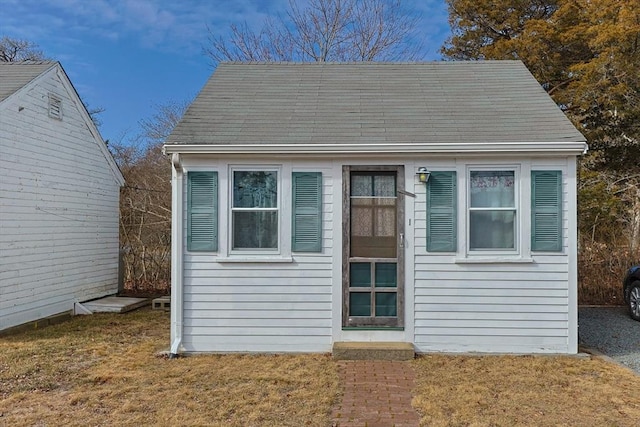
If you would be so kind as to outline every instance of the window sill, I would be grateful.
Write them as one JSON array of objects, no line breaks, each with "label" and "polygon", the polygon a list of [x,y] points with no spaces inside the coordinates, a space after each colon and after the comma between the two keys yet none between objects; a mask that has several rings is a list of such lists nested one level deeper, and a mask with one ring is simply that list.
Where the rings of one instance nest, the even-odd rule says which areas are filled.
[{"label": "window sill", "polygon": [[534,262],[533,258],[527,258],[487,257],[470,257],[466,258],[456,258],[455,261],[456,264],[503,264],[507,263],[522,264],[528,264]]},{"label": "window sill", "polygon": [[221,263],[293,263],[293,257],[280,257],[258,256],[244,256],[242,257],[219,257],[215,259],[216,262]]}]

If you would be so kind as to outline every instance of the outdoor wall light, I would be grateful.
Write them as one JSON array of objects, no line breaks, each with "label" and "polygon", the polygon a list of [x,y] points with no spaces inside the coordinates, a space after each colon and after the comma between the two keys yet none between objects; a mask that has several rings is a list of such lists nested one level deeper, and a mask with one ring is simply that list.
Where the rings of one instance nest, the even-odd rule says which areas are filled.
[{"label": "outdoor wall light", "polygon": [[426,184],[428,181],[431,174],[432,173],[426,169],[428,168],[424,167],[419,167],[419,168],[416,174],[418,177],[419,182]]}]

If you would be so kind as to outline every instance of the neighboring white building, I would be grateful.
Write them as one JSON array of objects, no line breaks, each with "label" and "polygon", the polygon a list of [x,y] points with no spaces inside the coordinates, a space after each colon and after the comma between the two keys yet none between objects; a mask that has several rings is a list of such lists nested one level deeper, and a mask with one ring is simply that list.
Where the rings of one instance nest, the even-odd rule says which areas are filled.
[{"label": "neighboring white building", "polygon": [[59,62],[35,62],[0,63],[0,223],[0,330],[72,310],[74,303],[116,293],[118,288],[119,218],[119,189],[124,183],[124,179],[68,77]]},{"label": "neighboring white building", "polygon": [[588,148],[584,139],[519,60],[423,63],[252,63],[222,63],[217,69],[164,145],[173,162],[173,219],[171,352],[327,352],[340,341],[399,341],[412,343],[419,352],[577,353],[577,279],[576,158]]}]

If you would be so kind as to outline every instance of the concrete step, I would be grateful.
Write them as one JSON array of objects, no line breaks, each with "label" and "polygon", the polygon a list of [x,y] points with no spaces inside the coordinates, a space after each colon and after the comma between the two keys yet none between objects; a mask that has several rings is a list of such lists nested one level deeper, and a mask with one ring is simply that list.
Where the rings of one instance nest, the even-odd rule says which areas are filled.
[{"label": "concrete step", "polygon": [[415,357],[415,350],[412,343],[400,342],[335,342],[333,345],[333,358],[339,360],[390,360],[401,361],[410,360]]},{"label": "concrete step", "polygon": [[151,300],[148,298],[141,298],[123,297],[110,296],[99,299],[85,302],[80,305],[91,312],[82,314],[87,314],[101,312],[109,312],[122,313],[136,309],[150,304]]}]

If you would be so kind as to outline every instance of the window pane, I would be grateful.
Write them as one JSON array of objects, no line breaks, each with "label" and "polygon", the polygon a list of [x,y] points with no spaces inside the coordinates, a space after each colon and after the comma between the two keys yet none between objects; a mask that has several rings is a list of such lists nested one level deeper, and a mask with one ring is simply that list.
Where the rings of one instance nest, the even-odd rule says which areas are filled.
[{"label": "window pane", "polygon": [[393,317],[397,316],[397,294],[394,292],[378,292],[375,296],[375,314],[377,317],[382,316],[389,317]]},{"label": "window pane", "polygon": [[371,263],[351,263],[350,268],[350,287],[371,287]]},{"label": "window pane", "polygon": [[375,268],[375,287],[397,287],[397,272],[396,263],[376,263]]},{"label": "window pane", "polygon": [[233,249],[277,249],[278,241],[278,213],[275,211],[235,211],[233,214]]},{"label": "window pane", "polygon": [[371,292],[351,292],[350,295],[349,316],[371,316]]},{"label": "window pane", "polygon": [[377,197],[396,197],[396,192],[395,175],[375,175],[374,178],[374,191],[373,195]]},{"label": "window pane", "polygon": [[470,199],[471,207],[515,207],[514,176],[514,171],[472,171],[470,174]]},{"label": "window pane", "polygon": [[392,258],[396,257],[397,240],[396,235],[396,198],[362,198],[360,199],[351,199],[351,255],[363,257],[385,257]]},{"label": "window pane", "polygon": [[515,211],[472,211],[470,214],[470,249],[515,249]]},{"label": "window pane", "polygon": [[351,176],[351,196],[362,197],[374,196],[377,197],[396,197],[396,178],[395,174],[382,172],[380,173],[353,173]]},{"label": "window pane", "polygon": [[373,196],[373,176],[369,175],[360,175],[352,174],[351,179],[351,196]]},{"label": "window pane", "polygon": [[277,207],[277,171],[234,171],[233,175],[233,207],[238,208],[273,208]]},{"label": "window pane", "polygon": [[363,236],[372,237],[376,236],[395,237],[396,233],[396,198],[385,199],[363,198],[361,199],[352,199],[351,204],[351,210],[352,236]]}]

